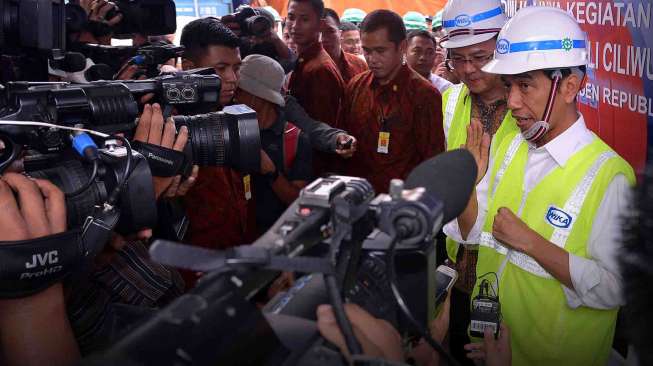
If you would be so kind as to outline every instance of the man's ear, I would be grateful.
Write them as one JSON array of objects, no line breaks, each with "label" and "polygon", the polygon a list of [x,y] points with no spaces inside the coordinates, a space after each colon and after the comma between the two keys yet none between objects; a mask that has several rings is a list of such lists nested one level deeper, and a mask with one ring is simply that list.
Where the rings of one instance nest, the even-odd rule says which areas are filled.
[{"label": "man's ear", "polygon": [[399,49],[402,54],[406,54],[407,48],[408,43],[406,39],[405,39],[401,41],[398,46],[399,46]]},{"label": "man's ear", "polygon": [[187,58],[182,58],[182,70],[190,70],[196,68],[194,62],[191,60]]},{"label": "man's ear", "polygon": [[570,75],[563,79],[562,83],[561,83],[559,92],[561,93],[566,103],[570,104],[575,103],[576,97],[582,86],[583,78],[575,73],[571,73]]}]

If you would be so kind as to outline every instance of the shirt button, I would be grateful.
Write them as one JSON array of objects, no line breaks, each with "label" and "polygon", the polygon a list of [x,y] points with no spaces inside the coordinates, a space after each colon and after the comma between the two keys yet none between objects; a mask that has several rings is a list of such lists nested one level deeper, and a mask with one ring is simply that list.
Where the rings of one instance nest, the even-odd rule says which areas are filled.
[{"label": "shirt button", "polygon": [[398,88],[396,84],[392,86],[394,87],[392,88],[394,92],[397,92]]}]

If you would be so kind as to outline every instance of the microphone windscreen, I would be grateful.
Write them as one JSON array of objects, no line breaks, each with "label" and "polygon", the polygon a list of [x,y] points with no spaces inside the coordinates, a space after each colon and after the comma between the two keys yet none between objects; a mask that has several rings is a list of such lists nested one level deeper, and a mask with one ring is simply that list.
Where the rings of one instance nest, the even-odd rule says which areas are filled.
[{"label": "microphone windscreen", "polygon": [[477,179],[477,165],[472,155],[466,149],[458,149],[442,153],[421,163],[411,171],[405,182],[405,188],[410,189],[422,187],[429,193],[434,195],[443,202],[444,206],[443,222],[448,222],[460,215],[466,207]]},{"label": "microphone windscreen", "polygon": [[83,71],[86,67],[86,56],[80,53],[76,52],[66,52],[61,68],[64,71],[73,73]]},{"label": "microphone windscreen", "polygon": [[87,81],[112,80],[113,78],[113,71],[108,65],[104,64],[94,64],[87,69],[84,75]]}]

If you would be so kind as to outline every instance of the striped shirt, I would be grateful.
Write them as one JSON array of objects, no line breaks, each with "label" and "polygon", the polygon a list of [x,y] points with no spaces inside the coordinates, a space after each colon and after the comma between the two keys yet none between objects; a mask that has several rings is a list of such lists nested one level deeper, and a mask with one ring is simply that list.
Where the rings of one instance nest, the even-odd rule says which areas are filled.
[{"label": "striped shirt", "polygon": [[129,305],[137,309],[154,309],[164,306],[182,294],[184,287],[182,279],[176,270],[154,262],[149,259],[147,248],[142,241],[126,242],[124,247],[114,255],[107,264],[91,269],[89,273],[70,278],[65,282],[67,311],[70,322],[83,356],[101,350],[110,344],[112,334],[116,331],[113,326],[123,307],[117,305]]}]

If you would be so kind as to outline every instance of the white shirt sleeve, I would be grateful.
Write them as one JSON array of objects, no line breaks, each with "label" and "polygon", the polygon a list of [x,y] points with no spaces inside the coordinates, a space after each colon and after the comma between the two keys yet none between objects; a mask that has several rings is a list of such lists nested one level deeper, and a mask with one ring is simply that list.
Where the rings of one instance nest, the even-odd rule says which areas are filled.
[{"label": "white shirt sleeve", "polygon": [[622,219],[630,206],[631,189],[625,176],[620,174],[615,177],[608,187],[596,214],[588,244],[588,254],[593,259],[584,258],[570,254],[569,259],[570,274],[574,289],[563,286],[568,305],[572,308],[576,308],[582,305],[597,309],[611,309],[624,304],[622,289],[623,282],[620,274],[617,260],[621,246],[622,232]]}]

